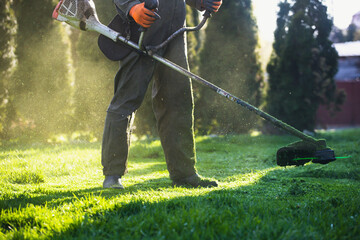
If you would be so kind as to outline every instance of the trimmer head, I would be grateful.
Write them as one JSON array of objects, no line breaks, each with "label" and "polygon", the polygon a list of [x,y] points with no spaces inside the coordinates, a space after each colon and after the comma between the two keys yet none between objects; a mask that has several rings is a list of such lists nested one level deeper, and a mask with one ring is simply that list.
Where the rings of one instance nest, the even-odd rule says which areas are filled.
[{"label": "trimmer head", "polygon": [[318,140],[316,144],[304,141],[295,142],[285,147],[279,149],[277,153],[277,164],[280,166],[293,166],[291,165],[300,166],[311,161],[314,163],[326,164],[336,160],[334,151],[326,146],[325,140]]}]

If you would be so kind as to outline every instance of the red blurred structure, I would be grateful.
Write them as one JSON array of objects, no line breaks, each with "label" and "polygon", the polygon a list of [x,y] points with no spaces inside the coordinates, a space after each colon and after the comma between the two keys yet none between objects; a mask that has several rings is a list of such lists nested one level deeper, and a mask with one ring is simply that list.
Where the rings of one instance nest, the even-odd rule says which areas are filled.
[{"label": "red blurred structure", "polygon": [[360,41],[353,42],[340,43],[334,44],[334,45],[339,55],[339,69],[337,74],[335,77],[336,84],[338,89],[344,89],[346,96],[346,102],[341,106],[341,111],[332,116],[325,106],[320,106],[317,113],[317,127],[320,128],[347,127],[356,126],[360,126]]}]

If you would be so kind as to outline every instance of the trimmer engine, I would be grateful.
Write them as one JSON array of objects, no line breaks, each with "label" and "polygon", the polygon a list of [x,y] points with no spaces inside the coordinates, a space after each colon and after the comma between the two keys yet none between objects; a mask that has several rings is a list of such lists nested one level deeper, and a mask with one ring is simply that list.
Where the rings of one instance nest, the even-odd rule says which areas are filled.
[{"label": "trimmer engine", "polygon": [[96,11],[94,2],[91,0],[61,0],[57,5],[53,12],[52,17],[58,21],[65,22],[78,29],[85,31],[94,31],[104,35],[104,36],[108,37],[114,41],[117,41],[119,33],[116,32],[99,22]]}]

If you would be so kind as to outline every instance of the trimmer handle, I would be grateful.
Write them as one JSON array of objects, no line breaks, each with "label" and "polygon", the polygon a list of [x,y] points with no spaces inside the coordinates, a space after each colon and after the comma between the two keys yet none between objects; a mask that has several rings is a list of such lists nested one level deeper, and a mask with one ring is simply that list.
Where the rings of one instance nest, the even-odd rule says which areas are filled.
[{"label": "trimmer handle", "polygon": [[[143,1],[145,2],[145,8],[149,9],[150,10],[157,9],[154,11],[157,11],[159,4],[158,0],[147,0]],[[142,32],[146,31],[146,28],[145,28],[141,26],[140,25],[139,31]],[[160,19],[160,16],[155,12],[154,12],[157,19]]]},{"label": "trimmer handle", "polygon": [[211,17],[212,15],[212,13],[208,10],[207,9],[203,15],[204,19],[205,17],[206,19]]},{"label": "trimmer handle", "polygon": [[154,53],[165,46],[177,36],[184,33],[184,32],[197,31],[201,29],[205,24],[208,18],[210,18],[212,13],[209,11],[207,9],[203,15],[203,18],[199,24],[195,27],[184,27],[180,29],[175,32],[170,36],[165,41],[160,44],[156,46],[147,46],[146,49],[149,53],[150,52]]},{"label": "trimmer handle", "polygon": [[157,9],[159,5],[159,4],[158,0],[145,0],[145,7],[150,10]]}]

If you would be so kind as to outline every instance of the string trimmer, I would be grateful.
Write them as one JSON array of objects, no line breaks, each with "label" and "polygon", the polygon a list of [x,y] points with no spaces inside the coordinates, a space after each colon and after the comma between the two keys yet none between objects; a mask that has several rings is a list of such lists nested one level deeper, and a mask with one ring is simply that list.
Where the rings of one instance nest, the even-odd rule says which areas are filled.
[{"label": "string trimmer", "polygon": [[[177,31],[161,44],[157,46],[142,46],[142,42],[144,31],[140,35],[138,44],[130,40],[123,36],[118,32],[102,24],[98,19],[94,2],[91,0],[61,0],[56,7],[53,13],[53,18],[67,23],[76,28],[86,31],[95,31],[119,44],[131,47],[134,50],[141,54],[152,58],[178,72],[211,89],[225,98],[242,106],[260,116],[274,125],[303,140],[279,149],[277,153],[277,164],[281,166],[297,165],[303,165],[308,162],[312,161],[314,163],[326,164],[332,161],[336,160],[334,151],[327,146],[325,140],[319,140],[307,135],[287,124],[233,95],[213,84],[183,68],[168,60],[156,54],[156,51],[163,47],[169,42],[177,36],[187,31],[196,31],[202,27],[210,16],[209,12],[205,13],[201,22],[197,27],[191,28],[182,28]],[[145,6],[152,6],[148,9],[155,9],[158,3],[158,0],[145,0]]]}]

